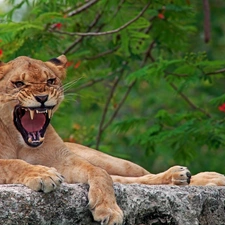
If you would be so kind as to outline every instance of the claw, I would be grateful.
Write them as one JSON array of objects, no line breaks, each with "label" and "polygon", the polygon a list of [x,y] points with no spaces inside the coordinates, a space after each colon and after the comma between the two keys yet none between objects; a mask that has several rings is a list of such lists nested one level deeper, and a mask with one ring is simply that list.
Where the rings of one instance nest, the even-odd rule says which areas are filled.
[{"label": "claw", "polygon": [[107,218],[105,218],[102,222],[101,220],[101,225],[103,225],[108,224],[109,218],[108,216]]}]

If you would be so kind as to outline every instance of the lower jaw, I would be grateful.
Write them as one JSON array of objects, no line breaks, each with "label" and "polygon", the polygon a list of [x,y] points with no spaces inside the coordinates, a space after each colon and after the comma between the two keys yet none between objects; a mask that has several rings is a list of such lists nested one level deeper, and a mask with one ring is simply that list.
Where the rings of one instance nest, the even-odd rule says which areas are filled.
[{"label": "lower jaw", "polygon": [[40,132],[36,131],[38,132],[33,132],[28,134],[27,137],[27,142],[31,145],[36,145],[34,146],[42,144],[43,140],[44,142],[44,137],[41,136]]}]

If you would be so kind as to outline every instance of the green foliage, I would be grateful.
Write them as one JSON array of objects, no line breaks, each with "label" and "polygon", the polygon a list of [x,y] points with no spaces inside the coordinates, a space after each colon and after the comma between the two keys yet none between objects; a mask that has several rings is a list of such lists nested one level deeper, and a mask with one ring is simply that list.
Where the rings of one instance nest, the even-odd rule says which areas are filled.
[{"label": "green foliage", "polygon": [[23,0],[18,3],[14,0],[8,1],[11,10],[0,13],[0,59],[5,62],[20,55],[24,55],[45,60],[65,53],[68,59],[68,75],[65,81],[65,100],[54,117],[52,122],[62,137],[66,140],[78,142],[117,156],[129,159],[140,164],[153,172],[157,172],[175,164],[184,164],[191,167],[192,172],[203,170],[214,170],[225,173],[220,161],[225,156],[224,113],[217,108],[225,102],[224,85],[224,75],[225,71],[224,50],[225,46],[223,25],[225,17],[224,13],[225,3],[221,0],[217,2],[210,2],[211,14],[211,39],[208,44],[204,43],[203,16],[204,12],[203,3],[178,0],[172,1],[165,0],[161,1],[133,0],[122,1],[118,0],[112,1],[104,0],[93,2],[81,0],[29,1]]}]

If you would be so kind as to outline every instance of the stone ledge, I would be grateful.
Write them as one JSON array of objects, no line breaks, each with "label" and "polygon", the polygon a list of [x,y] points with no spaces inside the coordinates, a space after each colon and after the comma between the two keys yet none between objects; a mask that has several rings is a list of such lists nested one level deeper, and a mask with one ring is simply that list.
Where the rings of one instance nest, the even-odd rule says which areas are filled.
[{"label": "stone ledge", "polygon": [[[117,201],[124,213],[124,225],[148,225],[152,224],[197,225],[225,225],[225,187],[200,187],[188,186],[184,187],[172,186],[161,186],[157,185],[153,186],[139,185],[134,184],[130,185],[114,184],[115,192],[117,197]],[[88,190],[88,185],[80,184],[63,184],[57,191],[46,194],[33,191],[21,185],[0,185],[0,224],[9,225],[24,225],[95,225],[100,224],[93,221],[92,216],[87,206],[88,202],[87,196]]]}]

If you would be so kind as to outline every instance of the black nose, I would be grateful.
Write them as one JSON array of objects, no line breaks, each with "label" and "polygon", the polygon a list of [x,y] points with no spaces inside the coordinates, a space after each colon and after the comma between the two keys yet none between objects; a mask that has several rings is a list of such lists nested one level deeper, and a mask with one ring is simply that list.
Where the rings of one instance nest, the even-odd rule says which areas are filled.
[{"label": "black nose", "polygon": [[38,102],[43,103],[47,101],[48,97],[48,95],[45,95],[41,96],[35,96],[35,98]]}]

